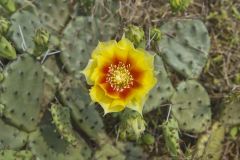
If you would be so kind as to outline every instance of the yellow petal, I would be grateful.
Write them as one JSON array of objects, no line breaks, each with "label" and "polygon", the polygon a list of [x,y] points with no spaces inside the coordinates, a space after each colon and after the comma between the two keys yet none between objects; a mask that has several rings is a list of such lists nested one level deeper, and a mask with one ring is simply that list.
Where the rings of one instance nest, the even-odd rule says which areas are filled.
[{"label": "yellow petal", "polygon": [[94,51],[93,50],[92,57],[95,58],[96,58],[101,55],[104,56],[108,56],[108,57],[110,56],[111,57],[114,53],[117,42],[114,40],[110,41],[104,42],[99,42],[98,45]]},{"label": "yellow petal", "polygon": [[111,104],[108,109],[107,113],[114,112],[118,112],[122,111],[125,107],[126,105],[123,101],[119,100],[113,100]]},{"label": "yellow petal", "polygon": [[144,104],[146,100],[146,96],[142,97],[137,97],[137,96],[131,100],[131,102],[126,106],[129,108],[136,111],[141,115],[142,115],[142,112]]},{"label": "yellow petal", "polygon": [[85,76],[88,84],[91,85],[95,84],[94,83],[94,78],[91,78],[91,77],[93,73],[95,68],[96,68],[97,64],[95,60],[91,59],[90,59],[87,65],[83,71],[82,72]]},{"label": "yellow petal", "polygon": [[153,66],[154,60],[154,56],[143,50],[139,49],[135,49],[128,55],[132,58],[130,59],[134,59],[137,60],[133,65],[132,67],[136,67],[142,70],[153,70],[154,64]]},{"label": "yellow petal", "polygon": [[109,112],[108,109],[110,106],[113,100],[110,98],[104,95],[106,94],[104,92],[99,86],[95,85],[90,89],[90,96],[93,102],[98,102],[104,110],[105,114]]},{"label": "yellow petal", "polygon": [[123,101],[119,100],[114,100],[111,98],[105,95],[104,91],[98,86],[97,85],[93,86],[90,90],[90,96],[92,100],[92,101],[97,102],[99,103],[104,110],[104,114],[106,114],[112,112],[118,112],[122,111],[125,107],[126,104]]},{"label": "yellow petal", "polygon": [[132,42],[126,38],[123,37],[117,44],[118,47],[124,50],[130,51],[130,50],[134,49],[134,46]]}]

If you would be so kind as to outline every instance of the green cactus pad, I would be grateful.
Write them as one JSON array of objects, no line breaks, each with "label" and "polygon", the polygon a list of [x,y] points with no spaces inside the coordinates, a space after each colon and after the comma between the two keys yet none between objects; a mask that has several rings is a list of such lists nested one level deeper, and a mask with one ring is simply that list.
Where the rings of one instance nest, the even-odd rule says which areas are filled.
[{"label": "green cactus pad", "polygon": [[98,150],[96,151],[94,155],[94,159],[99,160],[110,160],[108,159],[115,160],[126,160],[126,158],[124,154],[119,150],[117,148],[110,144],[107,144],[103,146]]},{"label": "green cactus pad", "polygon": [[104,143],[109,140],[105,132],[102,118],[96,109],[96,105],[94,104],[90,104],[91,102],[88,92],[87,88],[85,88],[81,82],[69,78],[63,83],[61,91],[61,99],[64,104],[65,105],[70,107],[71,111],[71,115],[77,126],[87,134],[91,139],[96,141],[99,144],[106,144]]},{"label": "green cactus pad", "polygon": [[62,107],[61,105],[57,105],[53,104],[50,110],[52,115],[53,121],[56,126],[57,129],[59,133],[66,141],[75,146],[76,146],[78,142],[77,141],[76,135],[75,130],[74,132],[70,119],[71,121],[70,113],[70,109],[66,107]]},{"label": "green cactus pad", "polygon": [[214,160],[218,160],[221,158],[221,154],[223,150],[223,143],[225,132],[224,126],[220,123],[219,122],[215,122],[212,126],[210,131],[207,133],[201,136],[198,140],[196,150],[194,154],[193,155],[193,159],[198,159],[205,160],[209,159]]},{"label": "green cactus pad", "polygon": [[69,143],[63,139],[61,139],[61,137],[56,131],[56,130],[55,126],[51,125],[43,125],[36,131],[31,133],[29,137],[29,147],[32,153],[38,158],[42,160],[85,160],[90,159],[91,153],[91,151],[86,144],[76,145],[78,146],[73,146]]},{"label": "green cactus pad", "polygon": [[32,3],[36,6],[40,19],[44,25],[53,29],[56,31],[60,31],[64,26],[66,22],[70,15],[69,2],[68,0],[36,0]]},{"label": "green cactus pad", "polygon": [[4,37],[0,35],[0,57],[1,57],[11,60],[16,59],[16,53],[15,49],[8,40]]},{"label": "green cactus pad", "polygon": [[157,84],[155,86],[150,92],[148,97],[145,103],[143,113],[145,114],[151,111],[160,107],[160,105],[170,100],[171,97],[175,91],[170,80],[169,81],[168,75],[165,69],[162,59],[157,55],[155,55],[154,60],[154,68],[157,80]]},{"label": "green cactus pad", "polygon": [[178,130],[179,130],[177,121],[176,120],[172,118],[172,119],[167,120],[169,121],[164,122],[162,128],[163,126],[163,133],[166,145],[167,148],[173,158],[176,159],[180,152],[179,137]]},{"label": "green cactus pad", "polygon": [[142,147],[138,146],[134,143],[130,143],[130,142],[123,143],[119,141],[116,143],[116,147],[125,155],[126,159],[127,160],[144,160],[148,159],[148,156],[144,151]]},{"label": "green cactus pad", "polygon": [[[26,46],[25,50],[29,52],[30,53],[32,53],[35,46],[33,39],[35,34],[35,30],[42,27],[42,25],[37,16],[32,12],[30,12],[26,10],[19,10],[12,15],[10,20],[12,25],[11,26],[8,33],[12,40],[16,46],[17,50],[22,51],[24,51],[23,46],[23,42],[22,35],[23,35],[25,42]],[[21,28],[22,34],[21,36],[20,28]]]},{"label": "green cactus pad", "polygon": [[51,101],[55,98],[55,93],[57,92],[57,88],[60,82],[60,81],[52,71],[44,66],[42,66],[43,71],[45,76],[46,81],[44,81],[43,99],[43,100],[41,104],[42,107],[46,108]]},{"label": "green cactus pad", "polygon": [[210,48],[210,39],[207,30],[205,26],[201,21],[197,20],[176,20],[165,23],[161,28],[163,35],[162,39],[159,43],[159,48],[163,57],[166,62],[178,72],[184,76],[188,78],[198,78],[207,60],[208,56],[208,52]]},{"label": "green cactus pad", "polygon": [[95,0],[77,0],[78,4],[77,4],[78,6],[77,7],[79,8],[78,13],[80,15],[91,15],[91,11],[93,6],[94,6]]},{"label": "green cactus pad", "polygon": [[17,151],[13,150],[1,150],[0,153],[0,159],[3,160],[33,160],[35,159],[30,151],[26,150]]},{"label": "green cactus pad", "polygon": [[112,36],[116,29],[114,28],[116,28],[115,24],[111,25],[108,24],[111,22],[105,22],[95,18],[91,17],[77,17],[72,20],[71,23],[68,24],[63,33],[63,37],[61,43],[61,48],[62,52],[60,56],[63,64],[64,64],[64,66],[68,72],[73,73],[79,74],[86,66],[88,61],[87,61],[90,57],[93,50],[97,45],[99,40],[100,41],[107,40]]},{"label": "green cactus pad", "polygon": [[17,60],[12,63],[8,65],[4,71],[4,75],[5,79],[3,81],[0,85],[1,89],[0,102],[5,106],[4,115],[10,122],[18,127],[27,131],[31,131],[34,130],[40,119],[40,114],[43,91],[44,77],[42,69],[39,63],[33,58],[29,54],[24,54],[19,56]]},{"label": "green cactus pad", "polygon": [[1,130],[0,135],[0,150],[5,149],[19,149],[23,147],[26,144],[27,140],[27,133],[24,132],[19,130],[18,129],[8,125],[0,119],[0,126]]},{"label": "green cactus pad", "polygon": [[179,128],[187,132],[198,133],[205,131],[209,125],[211,120],[211,116],[210,101],[208,94],[202,86],[197,82],[193,80],[188,80],[188,81],[180,83],[177,88],[177,91],[173,96],[171,100],[172,104],[172,113],[178,122]]},{"label": "green cactus pad", "polygon": [[220,121],[224,124],[230,126],[239,125],[240,123],[240,102],[238,101],[233,102],[228,104],[225,104],[224,108],[221,113]]}]

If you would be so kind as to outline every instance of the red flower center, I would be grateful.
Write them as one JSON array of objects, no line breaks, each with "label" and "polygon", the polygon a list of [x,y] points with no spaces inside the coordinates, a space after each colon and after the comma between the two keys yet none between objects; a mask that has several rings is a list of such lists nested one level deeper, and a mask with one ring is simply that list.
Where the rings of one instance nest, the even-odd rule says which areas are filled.
[{"label": "red flower center", "polygon": [[111,64],[108,69],[108,71],[106,77],[106,82],[110,84],[110,85],[115,91],[120,92],[124,91],[124,89],[130,88],[133,84],[133,75],[132,77],[130,70],[129,72],[130,64],[127,65],[122,62],[119,62],[117,65]]}]

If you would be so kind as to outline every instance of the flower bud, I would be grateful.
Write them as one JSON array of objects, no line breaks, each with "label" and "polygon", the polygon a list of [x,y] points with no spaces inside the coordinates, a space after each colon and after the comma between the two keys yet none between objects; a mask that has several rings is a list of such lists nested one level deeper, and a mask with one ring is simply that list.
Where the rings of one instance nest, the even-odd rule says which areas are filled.
[{"label": "flower bud", "polygon": [[156,41],[157,41],[161,40],[162,34],[160,30],[155,27],[151,29],[150,32],[150,39]]},{"label": "flower bud", "polygon": [[142,41],[143,43],[144,39],[144,33],[143,29],[137,26],[131,25],[128,26],[128,27],[124,29],[126,38],[127,38],[134,43],[135,46],[139,46]]},{"label": "flower bud", "polygon": [[38,28],[35,34],[34,41],[35,45],[34,54],[36,56],[40,56],[41,54],[47,50],[49,41],[50,35],[48,31],[42,28],[39,29]]},{"label": "flower bud", "polygon": [[50,35],[48,31],[42,28],[38,29],[37,29],[34,39],[35,44],[39,46],[44,46],[48,45]]},{"label": "flower bud", "polygon": [[10,22],[5,18],[0,16],[0,35],[2,35],[6,34],[10,26]]},{"label": "flower bud", "polygon": [[192,0],[169,0],[170,4],[171,7],[173,11],[183,11],[191,4]]},{"label": "flower bud", "polygon": [[135,140],[139,138],[140,138],[141,134],[145,131],[145,125],[146,125],[144,120],[142,116],[137,112],[129,109],[126,109],[121,116],[121,120],[119,128],[120,138],[123,139]]}]

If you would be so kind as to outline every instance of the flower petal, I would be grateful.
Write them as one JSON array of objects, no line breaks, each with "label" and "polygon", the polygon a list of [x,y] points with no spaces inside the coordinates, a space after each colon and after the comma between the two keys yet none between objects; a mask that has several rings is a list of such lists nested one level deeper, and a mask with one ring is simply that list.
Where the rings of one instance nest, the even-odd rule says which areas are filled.
[{"label": "flower petal", "polygon": [[123,101],[119,100],[115,100],[105,95],[104,91],[98,86],[97,85],[93,86],[90,90],[90,96],[92,100],[92,101],[97,102],[101,105],[104,110],[104,114],[106,114],[112,112],[118,112],[124,109],[126,104]]},{"label": "flower petal", "polygon": [[96,69],[97,64],[95,60],[91,59],[90,59],[87,65],[83,71],[82,72],[85,76],[88,84],[91,85],[92,85],[94,84],[94,80],[96,79],[92,78],[92,74],[93,74],[95,67]]}]

